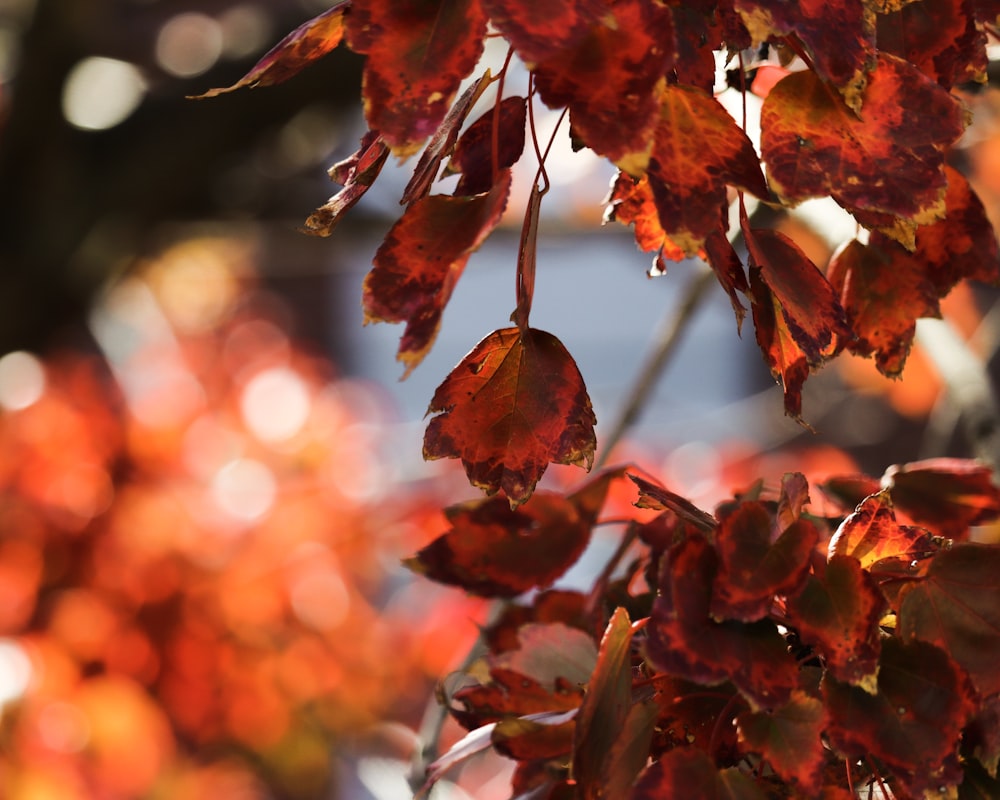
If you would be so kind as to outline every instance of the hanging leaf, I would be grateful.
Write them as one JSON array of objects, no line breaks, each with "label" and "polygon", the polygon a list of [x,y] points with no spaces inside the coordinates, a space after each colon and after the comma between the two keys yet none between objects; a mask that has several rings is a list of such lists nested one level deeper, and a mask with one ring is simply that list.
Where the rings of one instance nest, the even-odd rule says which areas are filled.
[{"label": "hanging leaf", "polygon": [[1000,517],[1000,489],[993,482],[992,470],[985,464],[971,460],[939,458],[890,467],[883,477],[883,483],[888,489],[895,505],[906,512],[914,521],[932,527],[942,535],[952,538],[967,538],[969,526],[990,522]]},{"label": "hanging leaf", "polygon": [[372,128],[380,130],[396,156],[412,155],[443,121],[462,80],[470,74],[482,54],[487,18],[478,0],[368,0],[353,6],[347,20],[348,43],[353,50],[367,55],[363,79],[363,95],[366,118]]},{"label": "hanging leaf", "polygon": [[414,201],[385,237],[375,256],[373,268],[364,281],[363,303],[366,321],[407,322],[401,341],[396,358],[405,364],[404,378],[423,360],[437,336],[443,311],[471,255],[483,242],[499,222],[505,209],[510,188],[510,173],[506,170],[489,192],[467,197],[432,195]]},{"label": "hanging leaf", "polygon": [[658,252],[664,258],[675,261],[681,261],[686,257],[685,252],[667,234],[660,223],[658,214],[648,179],[644,176],[638,180],[619,170],[612,184],[611,192],[605,201],[606,205],[604,222],[616,221],[624,225],[633,225],[636,244],[645,252]]},{"label": "hanging leaf", "polygon": [[606,4],[601,0],[561,0],[557,3],[534,0],[483,0],[483,4],[489,16],[491,25],[497,29],[514,48],[520,57],[529,67],[569,49],[586,36],[607,11]]},{"label": "hanging leaf", "polygon": [[424,439],[424,458],[461,458],[471,483],[492,494],[502,489],[513,507],[528,500],[549,462],[577,465],[590,470],[596,445],[594,430],[596,420],[578,367],[560,342],[551,334],[535,329],[508,328],[492,332],[467,354],[436,391],[427,413],[439,415],[430,420]]},{"label": "hanging leaf", "polygon": [[388,147],[377,132],[369,131],[362,138],[359,150],[347,159],[336,164],[330,170],[330,177],[343,185],[343,189],[328,200],[326,204],[317,209],[304,223],[304,233],[325,237],[330,235],[344,214],[357,203],[372,185],[380,173],[389,153]]},{"label": "hanging leaf", "polygon": [[351,4],[351,0],[342,0],[329,9],[301,25],[285,37],[258,61],[252,69],[237,82],[229,87],[212,89],[190,99],[206,99],[246,87],[250,88],[279,84],[296,75],[304,68],[336,48],[343,38],[345,12]]},{"label": "hanging leaf", "polygon": [[773,711],[745,712],[737,717],[741,748],[746,752],[757,753],[767,760],[773,770],[785,780],[807,791],[813,789],[821,783],[821,771],[827,754],[821,737],[828,721],[828,716],[821,700],[809,696],[800,690],[796,690],[787,704]]},{"label": "hanging leaf", "polygon": [[518,161],[522,154],[525,142],[526,102],[524,97],[509,97],[500,102],[499,121],[495,142],[497,147],[495,162],[493,158],[494,138],[493,134],[496,112],[491,108],[469,126],[458,141],[451,159],[445,170],[446,175],[462,173],[454,194],[458,196],[475,194],[489,190],[494,181],[493,169],[504,170]]},{"label": "hanging leaf", "polygon": [[[919,221],[929,221],[941,215],[946,178],[943,169],[944,151],[963,133],[966,118],[960,104],[947,92],[906,61],[881,53],[863,94],[863,113],[859,117],[811,71],[796,72],[781,80],[767,95],[761,113],[761,148],[771,186],[790,203],[829,195],[849,211],[874,211]],[[912,115],[904,109],[920,109],[921,124],[913,124]]]},{"label": "hanging leaf", "polygon": [[900,636],[907,641],[919,640],[932,643],[943,649],[965,669],[982,695],[987,696],[1000,692],[1000,671],[996,668],[1000,660],[1000,548],[988,545],[964,543],[938,553],[930,564],[925,577],[911,582],[902,589],[898,626]]},{"label": "hanging leaf", "polygon": [[713,516],[698,508],[688,500],[658,485],[632,474],[627,475],[639,489],[640,496],[636,503],[637,507],[659,510],[669,510],[702,531],[709,533],[713,532],[718,526],[718,522]]}]

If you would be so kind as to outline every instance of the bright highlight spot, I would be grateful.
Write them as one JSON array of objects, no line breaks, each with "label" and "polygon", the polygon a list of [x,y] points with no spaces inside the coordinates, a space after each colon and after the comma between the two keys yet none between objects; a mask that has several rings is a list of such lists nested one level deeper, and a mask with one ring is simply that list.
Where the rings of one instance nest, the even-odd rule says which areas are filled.
[{"label": "bright highlight spot", "polygon": [[249,459],[238,459],[229,463],[218,472],[211,486],[211,495],[218,507],[229,516],[243,522],[253,522],[266,514],[273,505],[277,490],[276,480],[268,467],[257,461]]},{"label": "bright highlight spot", "polygon": [[137,67],[130,63],[104,57],[88,57],[77,63],[70,72],[63,87],[62,108],[64,116],[71,125],[84,130],[102,130],[111,128],[127,119],[141,102],[146,90],[146,83]]},{"label": "bright highlight spot", "polygon": [[179,14],[168,21],[161,29],[157,38],[155,50],[157,61],[164,71],[177,77],[188,78],[203,74],[217,62],[222,52],[223,44],[223,34],[221,26],[212,18],[200,13],[191,12]]},{"label": "bright highlight spot", "polygon": [[0,358],[0,407],[8,411],[14,411],[26,408],[41,398],[45,388],[45,374],[41,364],[37,358],[27,352],[17,351]]},{"label": "bright highlight spot", "polygon": [[32,670],[29,658],[21,646],[15,641],[8,639],[0,639],[0,706],[21,697],[27,689],[31,679]]},{"label": "bright highlight spot", "polygon": [[279,442],[291,438],[301,430],[308,420],[311,404],[309,393],[300,376],[294,371],[285,367],[263,370],[246,385],[241,398],[241,410],[245,423],[258,439],[265,442]]}]

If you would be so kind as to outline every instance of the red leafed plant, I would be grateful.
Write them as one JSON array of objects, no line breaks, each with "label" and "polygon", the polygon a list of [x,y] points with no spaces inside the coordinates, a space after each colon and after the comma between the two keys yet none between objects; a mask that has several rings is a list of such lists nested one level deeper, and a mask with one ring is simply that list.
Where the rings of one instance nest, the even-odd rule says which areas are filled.
[{"label": "red leafed plant", "polygon": [[[849,475],[811,488],[801,473],[789,473],[775,490],[756,485],[709,513],[633,469],[602,470],[570,494],[534,490],[549,463],[594,466],[596,421],[583,379],[571,355],[553,334],[531,327],[539,212],[550,183],[534,117],[540,104],[563,112],[555,131],[617,166],[606,218],[634,226],[637,245],[655,253],[655,266],[693,256],[707,261],[742,324],[748,305],[763,358],[784,391],[784,411],[804,425],[801,390],[809,374],[844,351],[873,359],[884,375],[901,374],[920,317],[940,315],[940,301],[964,278],[1000,283],[997,241],[982,204],[948,156],[969,122],[955,84],[985,77],[987,36],[996,35],[1000,9],[995,3],[949,0],[807,3],[748,0],[684,3],[655,0],[345,0],[283,39],[236,87],[279,83],[341,43],[366,56],[362,101],[370,129],[355,155],[330,170],[343,188],[307,221],[305,231],[326,236],[373,183],[387,157],[421,154],[402,198],[403,212],[377,252],[362,295],[367,320],[406,323],[397,355],[409,374],[433,345],[441,315],[468,260],[508,212],[516,166],[535,159],[516,262],[513,325],[487,333],[441,384],[430,403],[424,457],[460,459],[471,482],[489,495],[445,510],[450,528],[406,562],[417,572],[475,595],[507,600],[483,634],[487,654],[441,700],[470,736],[435,761],[432,741],[414,783],[421,792],[466,755],[490,747],[515,760],[513,798],[999,797],[1000,547],[970,541],[970,527],[1000,517],[1000,495],[988,465],[941,459],[891,467],[880,481]],[[752,206],[788,208],[815,197],[829,197],[857,221],[858,238],[819,265],[790,236],[757,223]],[[633,481],[640,511],[624,521],[621,545],[588,594],[549,589],[586,548],[609,494]],[[714,95],[716,54],[726,52],[744,99],[742,119],[734,118]],[[759,143],[748,136],[746,94],[762,86]],[[507,43],[506,59],[487,68],[482,58],[487,37]],[[813,512],[809,494],[818,488],[837,511]],[[524,80],[509,68],[516,57],[528,70]],[[752,73],[764,65],[771,77],[755,84]]]}]

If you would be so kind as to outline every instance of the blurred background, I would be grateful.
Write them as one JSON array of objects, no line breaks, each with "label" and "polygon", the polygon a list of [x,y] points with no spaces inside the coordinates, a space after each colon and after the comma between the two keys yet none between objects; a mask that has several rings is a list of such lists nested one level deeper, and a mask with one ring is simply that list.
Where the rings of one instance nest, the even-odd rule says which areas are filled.
[{"label": "blurred background", "polygon": [[[334,191],[325,168],[353,152],[365,128],[359,102],[361,61],[342,47],[286,84],[195,102],[184,97],[234,83],[283,35],[330,5],[318,0],[0,0],[0,797],[16,800],[154,798],[350,798],[384,800],[406,797],[405,764],[434,682],[461,661],[486,613],[482,603],[410,576],[398,563],[445,529],[440,508],[475,496],[456,465],[421,461],[422,417],[435,387],[480,337],[505,324],[512,309],[518,228],[529,178],[516,185],[509,220],[469,262],[430,356],[404,384],[395,357],[399,328],[362,325],[361,283],[382,237],[396,218],[409,167],[389,164],[377,184],[328,241],[299,234],[301,222]],[[818,478],[941,454],[968,455],[956,412],[931,363],[915,349],[902,382],[885,381],[869,363],[844,356],[805,387],[805,413],[816,435],[782,416],[781,396],[759,355],[749,318],[740,339],[727,296],[715,289],[699,310],[636,426],[613,459],[635,461],[705,508],[759,477],[774,483],[789,469]],[[654,280],[628,229],[600,225],[611,168],[562,143],[548,167],[554,186],[544,205],[533,324],[556,334],[576,358],[590,390],[602,435],[619,415],[657,329],[674,313],[699,267],[682,262]],[[989,84],[966,92],[976,121],[955,153],[996,222],[1000,220],[1000,95]],[[960,287],[947,302],[947,315],[986,376],[991,373],[1000,336],[995,289]],[[501,797],[505,774],[473,761],[457,785],[443,781],[437,797]],[[825,264],[824,238],[797,220],[775,220]],[[551,468],[545,484],[565,487],[583,476],[570,468]],[[611,497],[610,516],[634,498]]]}]

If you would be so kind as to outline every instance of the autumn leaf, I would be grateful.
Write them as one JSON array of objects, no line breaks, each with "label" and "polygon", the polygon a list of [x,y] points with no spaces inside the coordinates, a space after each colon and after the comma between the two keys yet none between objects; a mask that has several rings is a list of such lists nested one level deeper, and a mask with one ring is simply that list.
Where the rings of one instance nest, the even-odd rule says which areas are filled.
[{"label": "autumn leaf", "polygon": [[604,217],[604,223],[615,221],[627,226],[632,224],[636,243],[641,250],[648,252],[655,252],[664,258],[674,261],[682,261],[686,256],[684,252],[669,236],[662,228],[647,176],[636,180],[626,173],[619,170],[613,180],[611,190],[605,201],[606,205]]},{"label": "autumn leaf", "polygon": [[929,789],[952,785],[962,778],[955,753],[961,731],[974,707],[973,690],[963,672],[945,652],[921,640],[906,644],[893,637],[883,643],[878,674],[878,693],[874,695],[826,676],[823,682],[824,701],[831,718],[827,734],[835,748],[849,758],[874,757],[884,763],[912,794],[921,796]]},{"label": "autumn leaf", "polygon": [[[963,132],[966,117],[960,105],[949,93],[907,62],[886,54],[879,54],[877,68],[869,75],[860,118],[811,71],[794,72],[779,82],[765,99],[761,113],[761,147],[771,186],[787,201],[793,204],[812,197],[831,196],[848,211],[875,211],[918,221],[929,221],[941,215],[946,178],[943,170],[944,152]],[[921,124],[914,124],[910,109],[920,109]]]},{"label": "autumn leaf", "polygon": [[695,88],[673,85],[664,89],[647,170],[649,183],[662,228],[685,253],[694,256],[703,246],[707,237],[719,228],[727,202],[726,185],[733,185],[766,199],[769,195],[753,145],[731,116],[715,98]]},{"label": "autumn leaf", "polygon": [[749,294],[749,285],[743,265],[732,244],[721,225],[716,231],[709,234],[705,241],[705,251],[707,259],[721,285],[729,297],[737,323],[737,332],[741,331],[746,312],[738,293]]},{"label": "autumn leaf", "polygon": [[566,0],[556,3],[533,0],[483,0],[483,4],[489,16],[491,25],[501,32],[514,48],[520,57],[529,67],[569,49],[587,35],[591,29],[607,12],[607,7],[603,0]]},{"label": "autumn leaf", "polygon": [[717,528],[718,522],[713,516],[700,509],[685,498],[663,487],[632,474],[627,475],[635,483],[639,490],[639,499],[636,503],[636,507],[658,510],[669,510],[702,531],[710,533]]},{"label": "autumn leaf", "polygon": [[935,555],[924,578],[910,582],[902,589],[898,623],[899,635],[906,641],[918,640],[935,644],[946,652],[966,670],[976,687],[984,697],[1000,692],[1000,671],[996,668],[1000,660],[1000,547],[962,542]]},{"label": "autumn leaf", "polygon": [[518,632],[525,625],[532,623],[549,623],[558,622],[587,631],[593,627],[587,607],[587,595],[577,591],[557,589],[548,589],[533,595],[530,604],[526,605],[513,602],[505,604],[495,621],[483,628],[483,638],[491,653],[498,653],[519,648]]},{"label": "autumn leaf", "polygon": [[939,548],[929,531],[897,522],[891,496],[888,490],[882,490],[865,499],[839,526],[830,541],[828,550],[830,559],[837,555],[845,555],[856,559],[862,568],[868,570],[884,559],[902,559],[909,563],[915,559],[922,559],[934,554]]},{"label": "autumn leaf", "polygon": [[571,356],[553,335],[537,329],[506,328],[492,332],[465,356],[435,392],[427,413],[436,415],[429,423],[424,440],[424,458],[461,458],[471,483],[492,494],[502,489],[513,507],[528,500],[549,462],[591,467],[596,443],[594,428],[596,421],[582,378]]},{"label": "autumn leaf", "polygon": [[817,368],[838,352],[850,335],[842,308],[826,278],[794,243],[782,233],[771,230],[753,230],[743,226],[750,258],[750,291],[753,302],[752,309],[757,341],[773,375],[783,383],[785,413],[801,422],[801,390],[811,370]]},{"label": "autumn leaf", "polygon": [[388,233],[376,254],[373,268],[364,281],[363,303],[366,321],[407,322],[406,328],[400,342],[397,357],[406,367],[404,378],[421,362],[436,338],[442,313],[469,258],[498,224],[505,208],[510,187],[510,173],[505,171],[496,185],[487,193],[465,197],[430,195],[414,201]]},{"label": "autumn leaf", "polygon": [[405,157],[417,151],[421,145],[442,123],[462,80],[472,71],[482,54],[487,18],[479,0],[370,0],[353,5],[347,20],[347,41],[354,51],[367,55],[363,79],[363,92],[365,115],[371,127],[381,131],[396,156]]},{"label": "autumn leaf", "polygon": [[[873,15],[862,0],[834,0],[830,2],[785,3],[780,0],[735,0],[735,5],[755,42],[764,42],[777,37],[791,36],[802,44],[819,78],[836,87],[842,94],[848,106],[855,111],[861,111],[860,95],[867,82],[867,74],[875,65],[875,32]],[[837,19],[837,26],[831,26],[832,18]]]},{"label": "autumn leaf", "polygon": [[920,0],[903,5],[899,10],[877,16],[877,38],[879,50],[906,59],[944,87],[949,88],[959,83],[984,79],[987,66],[986,39],[984,32],[976,23],[973,4],[970,0]]},{"label": "autumn leaf", "polygon": [[250,88],[279,84],[294,76],[304,68],[336,48],[342,40],[344,32],[344,16],[352,0],[342,0],[330,8],[297,28],[286,36],[260,59],[244,77],[230,87],[213,89],[191,99],[205,99],[246,87]]},{"label": "autumn leaf", "polygon": [[785,780],[797,785],[807,791],[820,784],[822,767],[826,753],[821,737],[828,721],[828,716],[821,700],[809,696],[800,690],[796,690],[787,704],[772,711],[743,712],[737,719],[741,747],[746,752],[757,753],[767,760],[773,770]]},{"label": "autumn leaf", "polygon": [[734,767],[719,770],[710,756],[701,749],[690,747],[672,749],[642,773],[627,800],[661,800],[665,798],[684,798],[688,800],[767,800],[767,795],[747,774]]},{"label": "autumn leaf", "polygon": [[786,601],[788,625],[794,629],[802,640],[822,656],[830,674],[841,681],[873,691],[880,649],[879,621],[887,605],[875,581],[855,558],[834,554],[820,575],[809,576],[802,589]]},{"label": "autumn leaf", "polygon": [[[494,168],[502,170],[512,166],[521,156],[525,145],[526,101],[524,97],[507,97],[499,103],[499,123],[495,140],[493,133],[496,114],[494,109],[490,109],[469,126],[458,141],[453,154],[445,170],[446,175],[462,173],[454,193],[456,196],[473,194],[488,191],[495,181]],[[494,161],[494,143],[496,148]]]},{"label": "autumn leaf", "polygon": [[358,202],[378,177],[389,153],[388,147],[377,132],[368,131],[362,139],[359,150],[347,159],[339,162],[330,169],[330,177],[343,185],[343,189],[333,196],[307,219],[304,225],[304,232],[324,237],[329,236],[344,214]]},{"label": "autumn leaf", "polygon": [[953,538],[967,538],[969,526],[993,521],[1000,516],[1000,489],[993,482],[992,470],[985,464],[970,460],[939,458],[890,467],[883,477],[883,484],[888,488],[894,503],[916,522],[932,527],[942,535]]}]

